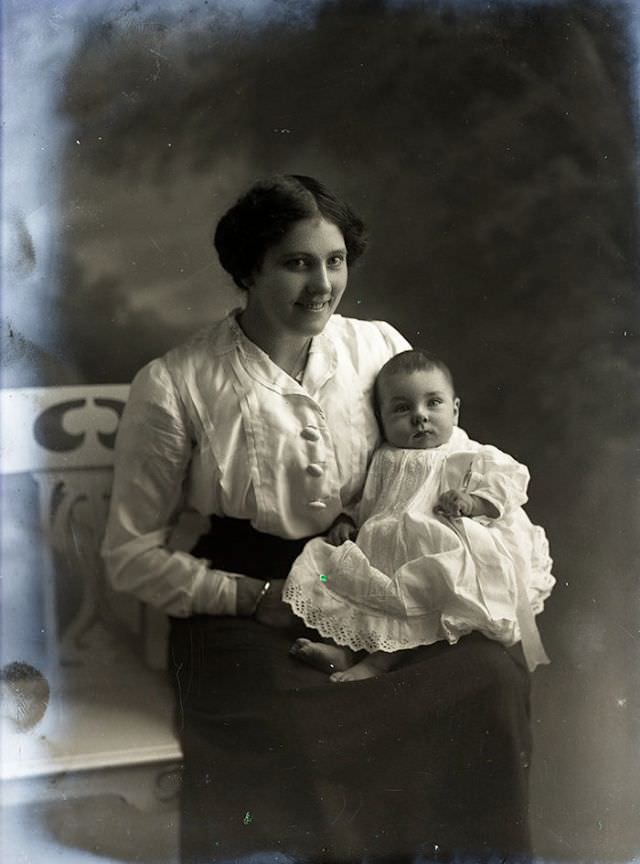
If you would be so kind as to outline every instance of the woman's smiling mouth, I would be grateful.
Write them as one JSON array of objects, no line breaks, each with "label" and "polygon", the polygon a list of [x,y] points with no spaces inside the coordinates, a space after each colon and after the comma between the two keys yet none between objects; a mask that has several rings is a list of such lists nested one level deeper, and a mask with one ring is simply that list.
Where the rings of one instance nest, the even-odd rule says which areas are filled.
[{"label": "woman's smiling mouth", "polygon": [[329,300],[319,302],[309,301],[298,301],[295,305],[300,308],[308,312],[319,312],[325,309],[329,304]]}]

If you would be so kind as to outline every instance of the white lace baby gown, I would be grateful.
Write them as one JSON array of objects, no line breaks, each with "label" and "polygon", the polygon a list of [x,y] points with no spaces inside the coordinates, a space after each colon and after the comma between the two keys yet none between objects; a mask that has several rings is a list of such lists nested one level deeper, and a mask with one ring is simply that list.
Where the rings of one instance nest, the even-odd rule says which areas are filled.
[{"label": "white lace baby gown", "polygon": [[[335,547],[318,537],[310,541],[296,560],[286,581],[283,598],[306,624],[337,643],[355,649],[394,651],[445,640],[453,643],[473,630],[511,646],[521,638],[530,668],[546,660],[533,618],[541,609],[554,584],[547,540],[542,528],[532,525],[521,506],[527,501],[528,469],[497,449],[470,440],[464,431],[456,427],[448,443],[432,449],[402,449],[384,445],[373,456],[357,515],[360,528],[357,539]],[[495,504],[499,518],[446,518],[433,513],[439,496],[444,490],[464,488]]]}]

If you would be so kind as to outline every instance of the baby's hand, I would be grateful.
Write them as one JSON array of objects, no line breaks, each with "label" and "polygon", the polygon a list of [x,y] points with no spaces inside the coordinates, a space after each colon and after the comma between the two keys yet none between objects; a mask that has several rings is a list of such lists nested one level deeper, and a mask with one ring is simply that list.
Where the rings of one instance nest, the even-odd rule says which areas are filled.
[{"label": "baby's hand", "polygon": [[449,517],[459,517],[464,516],[473,517],[484,516],[492,519],[499,518],[499,512],[495,505],[482,497],[459,490],[448,490],[440,496],[438,503],[434,509],[437,514]]},{"label": "baby's hand", "polygon": [[448,490],[441,495],[435,508],[435,512],[446,517],[453,517],[470,516],[474,515],[474,500],[472,496],[466,492],[454,490]]},{"label": "baby's hand", "polygon": [[335,521],[327,533],[325,538],[328,543],[335,546],[341,545],[348,540],[355,540],[358,532],[354,522],[346,515],[342,513]]}]

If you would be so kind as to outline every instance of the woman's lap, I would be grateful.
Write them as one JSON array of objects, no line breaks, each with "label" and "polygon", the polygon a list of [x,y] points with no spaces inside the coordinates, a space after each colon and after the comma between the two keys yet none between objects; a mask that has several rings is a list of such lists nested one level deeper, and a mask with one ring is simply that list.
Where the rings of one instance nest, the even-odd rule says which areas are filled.
[{"label": "woman's lap", "polygon": [[246,619],[200,617],[172,622],[170,663],[176,691],[177,719],[185,756],[182,814],[183,862],[219,861],[264,850],[279,851],[329,862],[405,854],[439,858],[457,849],[478,856],[527,854],[527,780],[530,745],[528,709],[529,678],[516,653],[477,635],[468,636],[455,646],[439,644],[408,653],[402,667],[375,679],[334,685],[328,677],[290,657],[287,650],[295,634],[272,630]]}]

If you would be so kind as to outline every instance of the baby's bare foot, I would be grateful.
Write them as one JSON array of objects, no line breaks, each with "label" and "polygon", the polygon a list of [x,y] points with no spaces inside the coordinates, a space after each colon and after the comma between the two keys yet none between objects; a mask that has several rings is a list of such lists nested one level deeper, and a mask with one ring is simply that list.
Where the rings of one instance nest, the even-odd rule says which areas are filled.
[{"label": "baby's bare foot", "polygon": [[343,671],[337,671],[330,676],[330,680],[337,683],[350,681],[363,680],[381,675],[385,671],[378,666],[367,657],[360,662]]},{"label": "baby's bare foot", "polygon": [[341,672],[348,669],[353,662],[353,654],[350,649],[344,647],[314,642],[305,638],[298,638],[290,648],[290,652],[293,656],[314,667],[328,673]]}]

